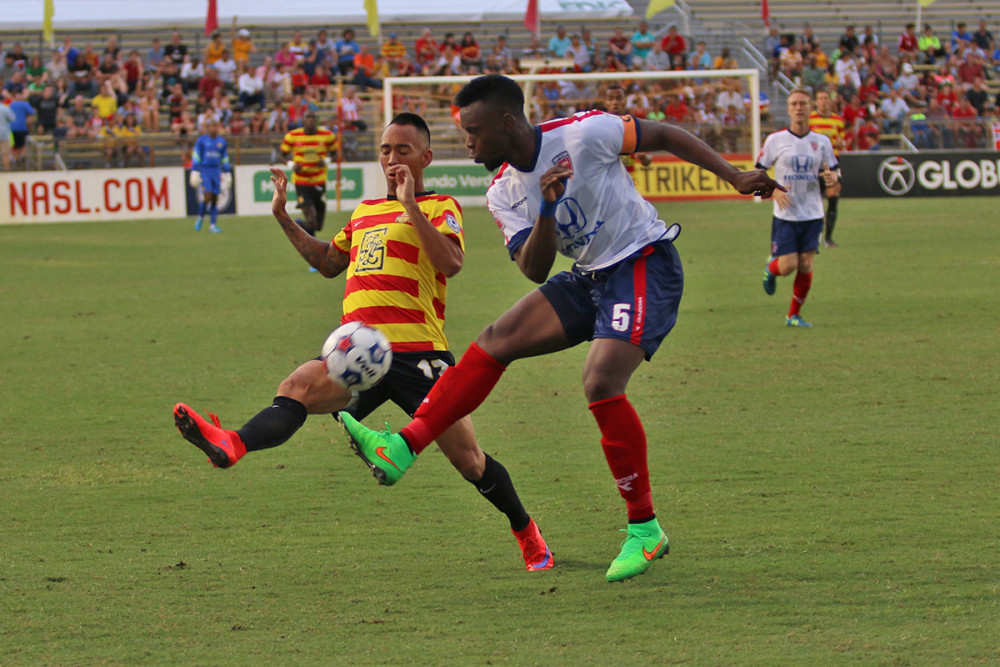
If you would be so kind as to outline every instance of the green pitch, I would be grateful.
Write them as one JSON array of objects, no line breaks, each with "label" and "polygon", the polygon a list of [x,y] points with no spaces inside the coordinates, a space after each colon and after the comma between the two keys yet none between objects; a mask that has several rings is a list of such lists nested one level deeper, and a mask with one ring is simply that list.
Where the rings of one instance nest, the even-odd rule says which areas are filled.
[{"label": "green pitch", "polygon": [[[759,665],[994,663],[1000,661],[1000,594],[997,481],[1000,468],[998,199],[842,201],[836,250],[822,251],[804,316],[816,326],[808,331],[784,327],[792,279],[780,279],[775,297],[764,295],[759,279],[768,251],[770,206],[748,203],[666,205],[664,214],[685,226],[678,243],[688,280],[678,326],[654,360],[638,371],[629,392],[647,428],[655,500],[672,552],[637,580],[610,586],[603,575],[618,548],[625,516],[578,382],[586,347],[515,364],[474,419],[484,448],[505,463],[556,557],[555,570],[527,574],[504,520],[432,448],[393,489],[377,487],[332,418],[312,417],[292,442],[218,471],[175,431],[170,410],[177,400],[220,415],[223,425],[237,427],[271,400],[278,383],[294,366],[314,356],[337,321],[343,282],[310,275],[273,220],[222,220],[223,235],[192,232],[192,221],[0,227],[0,589],[0,665],[644,664]],[[507,257],[484,209],[467,210],[467,268],[450,284],[448,330],[457,351],[531,286]],[[404,424],[400,411],[387,408],[368,421]]]}]

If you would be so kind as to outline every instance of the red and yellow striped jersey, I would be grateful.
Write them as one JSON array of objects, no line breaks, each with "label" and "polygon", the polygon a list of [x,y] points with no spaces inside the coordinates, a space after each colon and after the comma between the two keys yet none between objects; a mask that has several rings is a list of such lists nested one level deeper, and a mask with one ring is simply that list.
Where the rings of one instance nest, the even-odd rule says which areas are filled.
[{"label": "red and yellow striped jersey", "polygon": [[837,114],[832,114],[828,117],[821,116],[818,112],[814,111],[809,116],[809,126],[811,130],[824,135],[829,138],[836,154],[844,148],[846,139],[845,124],[843,117]]},{"label": "red and yellow striped jersey", "polygon": [[337,147],[337,136],[327,128],[319,126],[315,134],[306,134],[303,128],[298,128],[287,133],[283,139],[280,149],[284,153],[292,152],[294,164],[301,165],[301,170],[292,174],[292,180],[295,185],[325,185],[327,180],[327,170],[324,158]]},{"label": "red and yellow striped jersey", "polygon": [[[356,208],[348,224],[333,239],[334,246],[350,256],[345,289],[342,323],[358,320],[385,332],[395,352],[413,352],[448,349],[448,342],[443,330],[447,289],[445,276],[436,268],[421,247],[419,236],[402,204],[394,198],[364,201]],[[461,208],[456,200],[450,196],[427,193],[416,197],[420,208],[439,232],[456,240],[464,250]]]}]

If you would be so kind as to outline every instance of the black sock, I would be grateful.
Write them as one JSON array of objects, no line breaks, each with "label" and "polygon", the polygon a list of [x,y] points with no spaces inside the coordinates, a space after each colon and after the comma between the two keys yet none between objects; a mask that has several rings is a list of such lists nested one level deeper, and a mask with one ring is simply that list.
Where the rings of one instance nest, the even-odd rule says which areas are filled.
[{"label": "black sock", "polygon": [[522,530],[529,525],[530,518],[520,501],[509,475],[504,466],[487,454],[485,469],[481,480],[471,482],[483,496],[508,518],[512,530]]},{"label": "black sock", "polygon": [[830,197],[828,200],[828,208],[826,218],[826,227],[825,236],[827,240],[832,240],[834,228],[836,223],[839,197]]},{"label": "black sock", "polygon": [[245,444],[247,451],[254,451],[274,447],[284,443],[303,425],[306,420],[308,412],[305,406],[296,400],[278,395],[274,400],[272,405],[260,412],[252,418],[237,432]]}]

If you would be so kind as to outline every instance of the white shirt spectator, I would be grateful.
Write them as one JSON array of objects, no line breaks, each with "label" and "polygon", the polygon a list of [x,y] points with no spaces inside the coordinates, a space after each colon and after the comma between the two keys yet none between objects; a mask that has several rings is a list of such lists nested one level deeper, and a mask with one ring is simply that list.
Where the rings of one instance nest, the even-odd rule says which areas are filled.
[{"label": "white shirt spectator", "polygon": [[255,72],[246,72],[239,77],[238,84],[238,92],[242,94],[254,95],[262,92],[264,85],[263,79]]},{"label": "white shirt spectator", "polygon": [[898,97],[890,97],[885,99],[881,102],[880,109],[889,120],[900,120],[906,116],[909,112],[909,107],[903,99]]},{"label": "white shirt spectator", "polygon": [[655,42],[653,47],[645,59],[644,69],[651,71],[666,71],[671,69],[671,60],[669,54],[666,53],[659,42]]},{"label": "white shirt spectator", "polygon": [[717,109],[726,110],[731,106],[735,106],[738,110],[743,108],[743,97],[740,91],[726,89],[718,95],[716,102]]},{"label": "white shirt spectator", "polygon": [[199,61],[196,65],[191,62],[185,62],[182,66],[180,74],[181,78],[187,81],[196,83],[205,76],[204,66]]},{"label": "white shirt spectator", "polygon": [[237,65],[235,61],[231,59],[221,59],[216,61],[213,66],[219,71],[219,77],[221,81],[226,84],[231,84],[234,82]]},{"label": "white shirt spectator", "polygon": [[835,67],[835,71],[841,84],[853,86],[856,89],[861,87],[861,81],[857,63],[853,57],[846,56],[837,60]]}]

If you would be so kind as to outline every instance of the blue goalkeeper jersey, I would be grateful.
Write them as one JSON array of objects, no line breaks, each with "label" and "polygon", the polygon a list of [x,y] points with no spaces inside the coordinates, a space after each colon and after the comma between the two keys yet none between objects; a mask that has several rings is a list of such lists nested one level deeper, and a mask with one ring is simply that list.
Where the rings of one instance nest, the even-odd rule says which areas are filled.
[{"label": "blue goalkeeper jersey", "polygon": [[206,134],[198,138],[193,150],[192,169],[200,171],[209,171],[218,172],[222,170],[226,171],[230,170],[226,139],[221,136],[213,137]]}]

